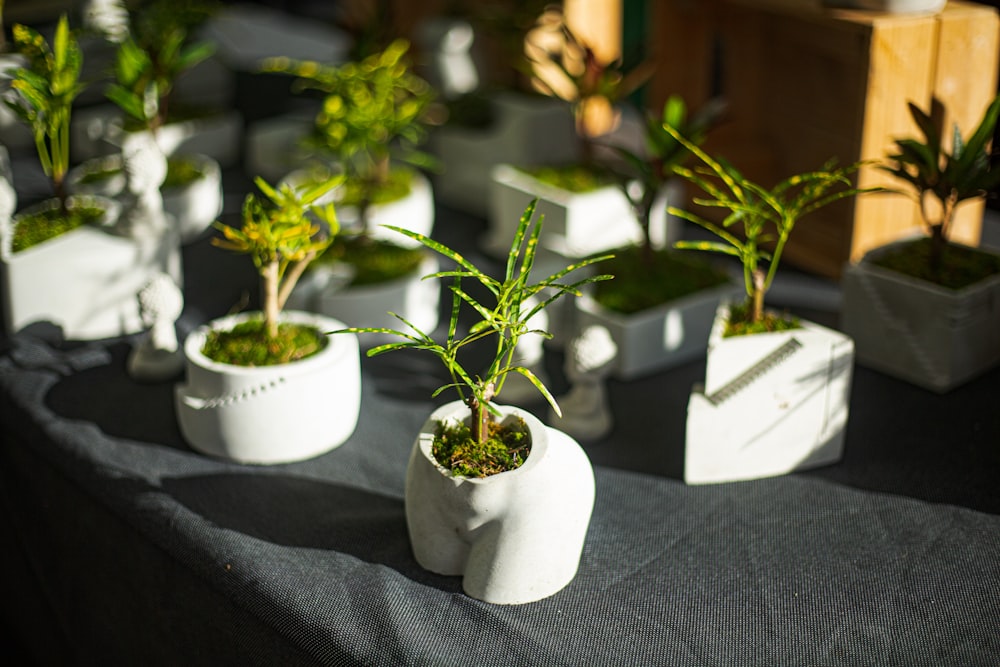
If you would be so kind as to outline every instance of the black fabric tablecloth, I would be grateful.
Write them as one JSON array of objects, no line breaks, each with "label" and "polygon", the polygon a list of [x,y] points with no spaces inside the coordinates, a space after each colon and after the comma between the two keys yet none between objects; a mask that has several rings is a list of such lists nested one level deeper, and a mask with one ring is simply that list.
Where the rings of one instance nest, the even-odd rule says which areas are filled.
[{"label": "black fabric tablecloth", "polygon": [[[123,372],[130,340],[71,343],[47,342],[43,328],[12,336],[0,361],[0,412],[6,621],[45,664],[637,665],[1000,665],[1000,509],[996,481],[1000,467],[996,372],[941,397],[859,368],[855,375],[845,460],[827,468],[765,480],[694,487],[677,480],[683,458],[683,420],[688,392],[705,368],[702,360],[637,381],[608,383],[619,426],[606,440],[585,446],[595,464],[597,499],[578,575],[569,587],[547,600],[520,606],[493,606],[464,596],[459,579],[426,573],[413,561],[406,534],[402,496],[405,466],[414,435],[432,407],[427,389],[437,385],[432,360],[403,354],[364,361],[362,412],[356,432],[341,448],[307,462],[265,467],[232,464],[205,458],[185,446],[174,420],[172,384],[138,384]],[[219,313],[237,292],[232,265],[212,254],[211,271],[227,273],[226,281],[207,281],[203,254],[220,252],[200,243],[185,250],[189,302],[182,328]],[[444,211],[444,233],[471,239],[466,218]]]}]

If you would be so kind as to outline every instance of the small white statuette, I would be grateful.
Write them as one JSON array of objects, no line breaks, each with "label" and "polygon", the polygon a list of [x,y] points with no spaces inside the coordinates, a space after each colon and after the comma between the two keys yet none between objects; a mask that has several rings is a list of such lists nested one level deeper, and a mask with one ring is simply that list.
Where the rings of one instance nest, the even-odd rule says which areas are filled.
[{"label": "small white statuette", "polygon": [[129,16],[128,11],[123,0],[85,0],[81,12],[83,26],[101,35],[110,42],[120,43],[129,37]]},{"label": "small white statuette", "polygon": [[13,177],[8,153],[6,147],[0,146],[0,243],[2,243],[2,257],[9,257],[12,252],[10,247],[13,235],[13,215],[17,206],[17,196],[13,184]]},{"label": "small white statuette", "polygon": [[598,440],[611,431],[613,424],[612,414],[607,399],[604,381],[611,371],[618,349],[608,329],[599,325],[593,325],[583,330],[568,346],[565,364],[565,372],[572,386],[568,394],[558,400],[562,413],[561,421],[556,422],[557,415],[550,411],[550,422],[557,423],[560,429],[578,440]]},{"label": "small white statuette", "polygon": [[177,375],[183,368],[184,358],[179,347],[174,325],[182,312],[184,304],[182,291],[166,273],[158,273],[138,292],[139,311],[144,324],[149,329],[130,353],[127,363],[127,369],[131,377],[138,380],[157,381],[169,379]]}]

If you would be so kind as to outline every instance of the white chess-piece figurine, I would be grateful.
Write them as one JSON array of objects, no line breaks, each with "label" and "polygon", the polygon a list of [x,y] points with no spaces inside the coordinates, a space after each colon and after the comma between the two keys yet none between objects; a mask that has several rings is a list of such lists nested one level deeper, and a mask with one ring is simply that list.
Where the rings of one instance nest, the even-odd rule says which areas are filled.
[{"label": "white chess-piece figurine", "polygon": [[167,159],[151,132],[138,132],[126,134],[122,147],[123,168],[126,176],[128,200],[121,221],[132,236],[139,236],[148,234],[159,235],[169,226],[164,209],[160,188],[167,175]]},{"label": "white chess-piece figurine", "polygon": [[593,441],[601,438],[611,431],[613,424],[612,413],[607,399],[604,381],[612,369],[612,363],[617,355],[617,347],[607,328],[599,325],[591,325],[572,340],[566,350],[565,371],[571,386],[569,393],[557,400],[563,413],[562,419],[556,423],[557,415],[550,413],[550,422],[575,439]]},{"label": "white chess-piece figurine", "polygon": [[11,253],[10,245],[12,241],[13,231],[13,216],[17,206],[17,198],[16,191],[13,185],[13,177],[8,152],[5,146],[0,146],[0,240],[3,256],[8,257]]},{"label": "white chess-piece figurine", "polygon": [[101,35],[110,42],[120,43],[127,39],[130,33],[129,24],[129,15],[124,0],[84,0],[81,12],[82,22],[84,27]]},{"label": "white chess-piece figurine", "polygon": [[421,26],[421,40],[428,55],[428,76],[446,99],[454,99],[474,91],[480,87],[480,75],[472,51],[475,38],[474,27],[466,21],[447,18],[428,21]]},{"label": "white chess-piece figurine", "polygon": [[133,379],[147,381],[159,381],[173,378],[183,369],[184,359],[175,331],[175,323],[182,313],[184,304],[182,292],[170,276],[164,273],[158,273],[137,294],[140,316],[148,330],[132,350],[127,361],[127,371]]}]

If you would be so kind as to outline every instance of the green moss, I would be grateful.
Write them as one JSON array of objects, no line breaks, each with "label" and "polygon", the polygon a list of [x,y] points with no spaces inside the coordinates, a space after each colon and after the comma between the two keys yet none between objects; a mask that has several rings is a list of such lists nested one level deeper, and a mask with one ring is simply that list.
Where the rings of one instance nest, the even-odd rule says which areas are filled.
[{"label": "green moss", "polygon": [[287,322],[279,324],[279,335],[273,339],[267,339],[263,318],[256,318],[241,323],[226,331],[210,331],[201,352],[209,358],[217,362],[243,366],[266,366],[288,363],[306,358],[322,350],[328,343],[326,336],[312,326]]},{"label": "green moss", "polygon": [[614,275],[613,280],[596,283],[594,287],[594,297],[604,308],[624,314],[639,312],[683,297],[704,289],[708,289],[726,284],[729,279],[726,273],[703,259],[692,254],[663,250],[654,251],[648,260],[640,247],[631,247],[615,251],[615,257],[598,264],[598,271]]},{"label": "green moss", "polygon": [[83,225],[96,223],[101,220],[105,213],[103,209],[95,207],[73,207],[65,214],[56,208],[28,216],[22,216],[17,223],[12,240],[12,251],[16,253],[42,243]]},{"label": "green moss", "polygon": [[167,162],[167,170],[166,177],[160,189],[166,189],[184,186],[193,182],[204,176],[204,172],[200,167],[200,163],[191,157],[183,156],[170,156]]},{"label": "green moss", "polygon": [[605,186],[616,184],[616,178],[610,170],[576,164],[563,166],[542,166],[523,168],[522,171],[544,183],[575,193],[582,193],[591,192]]},{"label": "green moss", "polygon": [[928,237],[895,247],[873,260],[873,264],[950,289],[958,290],[1000,273],[1000,256],[983,252],[973,248],[956,244],[946,244],[939,271],[933,270],[930,263],[931,241]]},{"label": "green moss", "polygon": [[358,286],[382,283],[409,275],[418,269],[425,256],[425,252],[422,247],[404,247],[382,240],[361,236],[336,238],[331,248],[322,255],[318,262],[341,261],[349,264],[356,270],[351,286]]},{"label": "green moss", "polygon": [[85,172],[78,182],[81,184],[91,184],[104,182],[122,173],[122,168],[118,166],[101,169]]},{"label": "green moss", "polygon": [[[388,181],[380,186],[372,192],[370,204],[384,204],[401,200],[410,193],[414,176],[413,170],[400,168],[394,168],[389,173]],[[349,179],[344,182],[338,201],[339,205],[358,206],[369,188],[362,182],[355,179]]]},{"label": "green moss", "polygon": [[748,302],[730,307],[730,316],[723,333],[723,337],[731,337],[744,335],[792,330],[801,328],[800,319],[789,315],[779,315],[772,312],[765,312],[761,320],[755,323],[748,322],[750,309]]},{"label": "green moss", "polygon": [[485,443],[477,443],[472,439],[470,427],[465,423],[439,423],[435,433],[435,437],[432,447],[432,454],[440,465],[450,470],[455,476],[484,477],[518,468],[524,463],[531,449],[530,438],[524,420],[517,419],[503,424],[491,421],[489,425],[489,437]]}]

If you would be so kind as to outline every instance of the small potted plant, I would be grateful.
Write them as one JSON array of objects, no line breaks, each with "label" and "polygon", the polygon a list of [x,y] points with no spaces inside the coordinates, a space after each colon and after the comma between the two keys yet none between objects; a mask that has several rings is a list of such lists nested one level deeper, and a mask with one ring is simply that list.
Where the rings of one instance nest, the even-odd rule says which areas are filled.
[{"label": "small potted plant", "polygon": [[[162,46],[156,58],[129,37],[118,46],[114,64],[115,80],[108,87],[106,94],[125,114],[127,132],[122,137],[123,145],[138,133],[147,132],[156,137],[157,144],[172,146],[173,140],[161,141],[160,135],[168,120],[166,113],[175,76],[209,57],[213,49],[207,44],[183,47],[183,33],[177,32],[169,45]],[[161,188],[164,209],[173,219],[183,244],[196,240],[215,220],[223,208],[221,168],[217,160],[206,155],[174,152],[167,157],[167,175]],[[90,159],[70,170],[68,177],[72,191],[117,196],[126,188],[121,152]]]},{"label": "small potted plant", "polygon": [[153,130],[161,147],[168,156],[181,153],[205,155],[226,166],[238,161],[242,126],[241,114],[202,101],[208,96],[202,93],[194,98],[197,102],[182,100],[177,93],[182,82],[211,58],[215,49],[210,42],[193,42],[190,38],[195,21],[205,19],[211,11],[207,6],[196,11],[189,6],[193,3],[174,3],[167,0],[157,0],[136,9],[131,15],[131,35],[117,46],[112,70],[113,78],[105,94],[118,108],[99,105],[81,112],[74,126],[74,157],[80,161],[114,152],[122,142],[121,133]]},{"label": "small potted plant", "polygon": [[699,146],[719,111],[718,105],[710,105],[689,119],[685,103],[679,96],[672,96],[666,101],[661,115],[650,114],[646,121],[646,151],[641,155],[623,146],[616,147],[628,169],[621,174],[619,185],[633,207],[641,232],[641,242],[615,250],[615,257],[603,266],[616,276],[615,280],[600,283],[576,301],[576,327],[582,331],[593,325],[604,326],[618,347],[612,372],[621,379],[633,379],[683,362],[703,354],[719,302],[734,295],[734,283],[724,269],[699,257],[675,251],[669,245],[679,237],[676,220],[667,216],[667,205],[679,201],[682,190],[675,171],[689,156],[687,149],[663,128],[670,126]]},{"label": "small potted plant", "polygon": [[[414,442],[405,483],[405,508],[411,544],[418,563],[434,573],[463,576],[463,589],[471,596],[490,603],[520,604],[548,597],[565,587],[576,575],[594,500],[594,479],[588,457],[573,439],[518,408],[497,404],[509,375],[519,374],[535,386],[558,413],[555,400],[534,373],[519,364],[516,348],[521,337],[545,333],[531,330],[531,319],[550,303],[588,283],[610,278],[601,274],[569,284],[560,282],[569,273],[605,258],[585,259],[533,284],[530,279],[542,222],[532,225],[533,202],[520,218],[501,280],[489,276],[457,252],[421,234],[396,227],[397,231],[419,242],[456,265],[427,277],[450,279],[453,302],[447,336],[442,343],[412,325],[405,331],[389,328],[348,328],[345,333],[376,333],[401,339],[368,350],[369,356],[400,349],[426,350],[441,360],[451,378],[433,396],[454,388],[461,399],[440,406],[432,413]],[[471,307],[476,319],[463,335],[460,331],[460,314],[463,304]],[[477,298],[462,282],[469,279],[491,295],[490,302]],[[482,372],[469,368],[477,349],[486,352]]]},{"label": "small potted plant", "polygon": [[608,63],[600,60],[592,47],[576,37],[558,15],[550,20],[561,37],[560,47],[551,52],[540,48],[541,53],[535,56],[535,79],[543,89],[566,100],[576,121],[577,151],[575,159],[564,163],[497,165],[492,172],[490,227],[484,242],[487,248],[502,253],[512,232],[511,223],[529,200],[539,198],[539,211],[547,219],[547,230],[542,242],[544,248],[565,257],[580,257],[641,241],[639,226],[620,223],[635,216],[630,202],[616,185],[615,174],[597,156],[596,138],[609,137],[619,121],[621,100],[644,83],[651,73],[649,65],[645,63],[628,72],[623,72],[618,61]]},{"label": "small potted plant", "polygon": [[701,162],[697,168],[678,167],[676,172],[697,186],[706,196],[693,198],[695,204],[724,210],[728,214],[720,225],[676,206],[668,211],[717,235],[720,241],[678,241],[674,247],[721,253],[741,260],[746,299],[741,303],[721,303],[708,342],[705,382],[691,393],[688,410],[684,477],[688,483],[718,482],[783,474],[793,470],[836,462],[842,455],[853,363],[853,344],[849,336],[813,323],[766,309],[764,299],[775,277],[785,245],[799,219],[823,207],[861,192],[850,181],[860,164],[838,167],[831,163],[818,170],[790,176],[769,190],[747,179],[734,166],[716,160],[668,125],[666,131],[684,146]]},{"label": "small potted plant", "polygon": [[[308,264],[327,248],[338,228],[334,205],[317,203],[337,183],[336,179],[296,189],[287,184],[274,188],[258,177],[256,184],[266,199],[249,194],[243,204],[241,230],[219,223],[222,238],[212,239],[220,247],[251,256],[260,276],[262,311],[219,318],[191,333],[184,342],[187,381],[176,388],[175,405],[181,432],[192,448],[213,456],[245,463],[278,463],[314,457],[341,445],[354,431],[360,407],[360,368],[357,338],[352,336],[331,338],[323,332],[344,327],[343,322],[316,314],[282,310],[289,295]],[[324,236],[312,215],[324,221],[328,233]]]},{"label": "small potted plant", "polygon": [[143,327],[135,296],[152,275],[168,270],[169,258],[160,253],[147,253],[137,229],[121,230],[117,225],[121,208],[116,201],[101,197],[68,195],[65,184],[70,158],[70,126],[74,99],[83,87],[78,78],[83,58],[65,15],[58,22],[51,45],[36,30],[17,23],[13,28],[13,41],[28,63],[14,72],[11,84],[13,97],[5,102],[30,127],[41,166],[50,179],[54,198],[20,212],[11,219],[4,219],[0,242],[0,266],[3,272],[5,325],[12,332],[34,321],[48,320],[62,327],[64,335],[70,338],[101,338],[136,332]]},{"label": "small potted plant", "polygon": [[428,132],[428,112],[433,94],[427,82],[412,73],[407,57],[408,43],[399,39],[377,54],[338,66],[273,58],[266,63],[265,70],[295,74],[301,87],[318,89],[325,97],[307,142],[321,161],[316,165],[293,172],[288,178],[291,182],[309,182],[339,170],[346,178],[334,193],[343,229],[332,247],[304,280],[302,297],[311,307],[355,325],[392,324],[388,311],[400,313],[423,328],[434,329],[438,320],[438,291],[434,285],[420,280],[420,276],[434,270],[436,259],[416,243],[399,244],[383,227],[394,224],[428,236],[433,228],[434,206],[430,183],[418,170],[402,165],[429,166],[432,160],[417,148]]},{"label": "small potted plant", "polygon": [[991,166],[990,148],[1000,111],[1000,96],[989,103],[978,126],[964,139],[956,125],[950,152],[932,116],[910,102],[909,110],[923,137],[896,140],[896,149],[881,168],[906,185],[904,192],[917,201],[926,236],[899,241],[871,250],[858,262],[847,265],[843,279],[842,329],[856,340],[858,362],[932,391],[946,392],[1000,362],[1000,307],[1000,258],[996,254],[951,242],[950,233],[957,208],[964,202],[983,197],[1000,185],[1000,169]]}]

